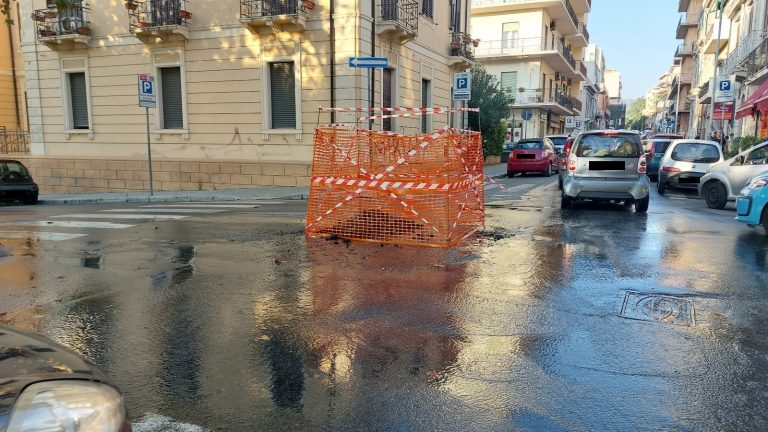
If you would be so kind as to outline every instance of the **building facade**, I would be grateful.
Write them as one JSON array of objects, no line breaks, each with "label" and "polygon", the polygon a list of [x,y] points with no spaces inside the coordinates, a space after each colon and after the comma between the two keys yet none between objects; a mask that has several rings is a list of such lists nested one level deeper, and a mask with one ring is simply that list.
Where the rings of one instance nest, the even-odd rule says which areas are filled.
[{"label": "building facade", "polygon": [[21,48],[21,28],[17,25],[20,8],[20,2],[16,0],[9,1],[10,18],[11,23],[7,22],[5,16],[0,13],[0,134],[4,131],[9,132],[23,131],[27,129],[26,113],[25,108],[25,84],[24,61]]},{"label": "building facade", "polygon": [[594,44],[590,44],[585,55],[585,61],[587,68],[587,82],[585,86],[586,97],[592,97],[593,109],[585,109],[584,119],[586,126],[585,130],[606,128],[607,121],[609,117],[607,89],[604,77],[606,66],[605,57],[602,49],[598,47]]},{"label": "building facade", "polygon": [[677,65],[676,73],[673,77],[668,97],[670,113],[674,113],[676,123],[673,124],[672,132],[693,137],[693,132],[689,133],[691,126],[691,113],[693,109],[695,95],[693,91],[694,77],[696,69],[696,55],[699,51],[699,27],[702,20],[702,0],[680,0],[677,10],[682,13],[676,29],[676,38],[681,41],[674,54],[675,61]]},{"label": "building facade", "polygon": [[[77,2],[70,10],[58,10],[50,0],[20,1],[22,45],[26,67],[31,142],[29,155],[25,159],[44,192],[147,190],[147,112],[138,106],[138,75],[153,74],[157,91],[157,107],[148,111],[149,134],[151,139],[155,190],[199,190],[267,185],[308,185],[312,154],[312,131],[318,123],[356,122],[355,114],[318,112],[320,107],[418,106],[451,105],[451,73],[469,68],[472,56],[472,41],[467,31],[471,1],[391,0],[225,0],[215,2],[176,0],[126,0],[119,2]],[[424,119],[394,119],[374,122],[373,127],[412,134],[442,126],[447,120],[437,116]],[[350,57],[387,57],[387,69],[350,68]]]},{"label": "building facade", "polygon": [[538,137],[566,132],[567,126],[566,121],[570,118],[574,120],[583,113],[582,85],[587,78],[587,69],[584,60],[585,50],[589,43],[587,21],[591,6],[590,0],[534,0],[522,2],[511,2],[504,0],[472,0],[472,36],[481,39],[474,56],[490,73],[499,79],[502,89],[508,93],[510,100],[510,113],[507,119],[516,136],[524,137]]}]

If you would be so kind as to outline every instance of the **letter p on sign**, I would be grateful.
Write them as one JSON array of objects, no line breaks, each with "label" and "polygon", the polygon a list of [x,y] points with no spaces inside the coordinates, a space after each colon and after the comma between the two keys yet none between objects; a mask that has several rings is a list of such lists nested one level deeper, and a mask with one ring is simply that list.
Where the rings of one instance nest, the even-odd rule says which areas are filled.
[{"label": "letter p on sign", "polygon": [[729,80],[724,80],[720,81],[720,90],[723,91],[730,91],[731,89],[731,81]]}]

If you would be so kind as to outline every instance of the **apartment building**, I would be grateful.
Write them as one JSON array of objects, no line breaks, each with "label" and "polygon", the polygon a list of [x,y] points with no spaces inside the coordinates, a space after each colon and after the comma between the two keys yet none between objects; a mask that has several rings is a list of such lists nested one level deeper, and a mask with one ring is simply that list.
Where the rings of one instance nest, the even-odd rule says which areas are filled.
[{"label": "apartment building", "polygon": [[[693,137],[693,132],[689,133],[691,129],[691,113],[693,109],[695,94],[693,90],[697,59],[696,55],[700,52],[699,30],[703,19],[702,13],[703,9],[702,0],[679,0],[678,10],[681,14],[676,30],[676,38],[681,41],[674,54],[674,58],[677,65],[676,73],[673,77],[668,95],[670,115],[674,115],[676,122],[673,126],[672,132]],[[715,50],[714,46],[707,46],[700,51],[705,53]],[[710,21],[706,21],[707,28],[711,28]]]},{"label": "apartment building", "polygon": [[603,50],[594,44],[590,44],[587,48],[585,55],[585,62],[587,69],[587,81],[585,84],[585,94],[584,98],[586,104],[588,96],[593,99],[589,102],[594,106],[585,108],[584,113],[585,130],[597,129],[601,129],[605,128],[609,118],[607,89],[605,81],[606,62]]},{"label": "apartment building", "polygon": [[25,105],[25,84],[24,61],[21,49],[21,33],[19,27],[6,22],[7,17],[13,22],[17,22],[20,8],[18,0],[9,1],[10,17],[0,14],[0,153],[3,149],[17,151],[18,147],[8,148],[10,137],[14,136],[11,132],[25,131],[27,127]]},{"label": "apartment building", "polygon": [[[164,0],[76,1],[74,7],[60,11],[51,0],[22,1],[19,19],[27,76],[31,152],[25,159],[44,193],[140,190],[148,189],[146,111],[138,106],[138,75],[153,74],[157,89],[157,108],[149,111],[155,189],[174,190],[220,189],[256,185],[308,185],[314,127],[319,123],[356,121],[351,113],[319,113],[319,107],[417,106],[451,105],[451,74],[471,66],[473,45],[467,30],[470,0],[234,0],[204,1]],[[374,128],[417,134],[445,124],[446,117],[418,119],[389,119],[374,122]],[[350,68],[349,57],[387,57],[387,69]]]},{"label": "apartment building", "polygon": [[608,117],[607,126],[612,127],[617,129],[625,127],[626,106],[622,101],[622,81],[620,71],[613,69],[607,69],[604,75],[604,79],[606,87],[606,93],[608,101]]},{"label": "apartment building", "polygon": [[651,129],[656,132],[662,132],[673,133],[675,130],[674,113],[670,112],[671,102],[669,99],[670,90],[674,79],[679,73],[680,64],[670,66],[667,72],[659,77],[657,84],[645,96],[646,104],[643,114],[648,117],[648,124]]},{"label": "apartment building", "polygon": [[473,0],[471,31],[473,38],[481,39],[475,51],[475,57],[489,72],[498,78],[503,89],[509,94],[510,106],[508,121],[514,129],[522,130],[522,137],[536,137],[566,132],[566,118],[579,116],[583,113],[582,85],[587,78],[587,70],[583,55],[589,43],[589,34],[587,28],[588,15],[591,9],[591,0],[541,0],[519,1],[497,0]]}]

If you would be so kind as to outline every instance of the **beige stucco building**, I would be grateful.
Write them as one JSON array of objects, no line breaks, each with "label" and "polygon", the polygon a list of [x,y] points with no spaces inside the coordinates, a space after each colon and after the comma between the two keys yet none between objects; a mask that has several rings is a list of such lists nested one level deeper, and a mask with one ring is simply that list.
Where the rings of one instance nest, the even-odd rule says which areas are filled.
[{"label": "beige stucco building", "polygon": [[[21,34],[18,26],[7,23],[5,15],[0,14],[0,134],[4,131],[18,131],[27,129],[24,97],[25,87],[24,60],[21,49]],[[18,22],[19,3],[17,0],[12,0],[9,5],[10,17],[11,22]],[[0,150],[2,147],[4,137],[0,137]]]},{"label": "beige stucco building", "polygon": [[[30,155],[25,158],[44,192],[61,192],[142,190],[148,187],[145,111],[138,106],[138,75],[154,74],[158,96],[157,108],[148,110],[156,189],[185,190],[244,187],[255,185],[308,185],[312,155],[312,133],[316,123],[354,122],[354,115],[319,113],[319,107],[367,107],[372,89],[374,106],[445,106],[451,104],[451,73],[469,68],[472,53],[471,40],[466,34],[470,0],[225,0],[215,1],[155,0],[91,1],[66,11],[47,8],[46,0],[21,2],[22,43],[26,67],[31,141]],[[442,126],[449,119],[439,116],[425,120],[403,119],[376,122],[372,127],[410,133]],[[375,70],[371,87],[367,69],[348,67],[349,57],[387,57],[389,68]]]},{"label": "beige stucco building", "polygon": [[[481,39],[475,55],[489,72],[498,78],[502,88],[510,95],[511,105],[508,121],[514,129],[516,137],[537,137],[573,130],[576,124],[566,125],[566,119],[574,119],[583,113],[582,86],[588,75],[583,55],[590,41],[586,23],[591,6],[590,0],[540,0],[520,1],[494,0],[472,0],[472,36]],[[526,120],[521,117],[529,114],[531,118]]]}]

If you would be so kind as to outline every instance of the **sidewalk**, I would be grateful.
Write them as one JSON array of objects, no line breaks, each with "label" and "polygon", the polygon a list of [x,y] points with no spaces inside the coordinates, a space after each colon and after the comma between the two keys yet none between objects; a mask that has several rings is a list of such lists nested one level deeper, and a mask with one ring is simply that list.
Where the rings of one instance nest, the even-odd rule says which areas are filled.
[{"label": "sidewalk", "polygon": [[[304,200],[309,198],[309,187],[269,187],[265,186],[245,189],[232,189],[197,191],[158,191],[150,198],[148,192],[106,192],[71,194],[54,194],[40,195],[39,200],[41,204],[85,204],[108,203],[155,202],[196,202],[283,199],[293,199]],[[506,164],[495,164],[484,167],[485,175],[495,178],[500,178],[506,176]]]}]

